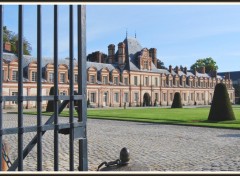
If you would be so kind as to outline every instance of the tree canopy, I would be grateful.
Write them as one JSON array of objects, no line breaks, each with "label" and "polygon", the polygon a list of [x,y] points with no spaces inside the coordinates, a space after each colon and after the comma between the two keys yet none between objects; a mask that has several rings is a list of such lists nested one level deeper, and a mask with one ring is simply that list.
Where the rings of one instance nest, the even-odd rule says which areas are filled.
[{"label": "tree canopy", "polygon": [[164,62],[160,61],[162,60],[157,59],[157,68],[160,69],[166,69],[165,65],[164,67]]},{"label": "tree canopy", "polygon": [[205,66],[205,71],[206,73],[210,73],[212,71],[217,71],[218,69],[218,67],[215,61],[210,57],[207,58],[199,59],[191,66],[191,68],[193,71],[195,67],[199,73],[200,72],[202,67]]},{"label": "tree canopy", "polygon": [[[11,46],[11,51],[16,54],[18,54],[17,44],[18,42],[18,34],[16,34],[13,32],[9,30],[8,30],[6,26],[4,26],[3,29],[3,42],[6,43],[6,42],[10,42]],[[23,54],[26,55],[30,55],[32,50],[31,44],[24,38],[26,37],[23,37]]]}]

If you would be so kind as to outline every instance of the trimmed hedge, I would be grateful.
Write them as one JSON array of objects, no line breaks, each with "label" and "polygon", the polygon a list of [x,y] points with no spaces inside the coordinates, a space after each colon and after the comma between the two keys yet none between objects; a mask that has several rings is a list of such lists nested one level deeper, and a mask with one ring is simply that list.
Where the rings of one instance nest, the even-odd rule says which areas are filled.
[{"label": "trimmed hedge", "polygon": [[220,121],[231,120],[235,120],[235,116],[232,107],[227,90],[226,86],[222,83],[218,83],[215,87],[213,99],[211,106],[210,112],[209,113],[208,120],[213,121]]},{"label": "trimmed hedge", "polygon": [[[49,100],[47,104],[46,111],[47,112],[54,112],[54,100]],[[54,95],[54,87],[51,87],[49,94],[50,95]],[[58,102],[59,106],[61,103],[60,99]]]},{"label": "trimmed hedge", "polygon": [[182,108],[181,97],[180,93],[178,92],[177,91],[174,95],[174,98],[171,108]]}]

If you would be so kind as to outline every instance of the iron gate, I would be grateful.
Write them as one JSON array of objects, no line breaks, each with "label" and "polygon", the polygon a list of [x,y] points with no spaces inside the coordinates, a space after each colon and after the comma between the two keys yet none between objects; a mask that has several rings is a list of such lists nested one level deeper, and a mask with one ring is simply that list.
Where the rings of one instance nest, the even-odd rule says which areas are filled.
[{"label": "iron gate", "polygon": [[[74,171],[74,140],[79,140],[79,171],[88,171],[87,148],[86,123],[86,109],[87,111],[86,104],[86,7],[82,5],[77,5],[77,30],[78,34],[77,38],[78,48],[78,91],[77,95],[74,95],[74,83],[73,42],[74,37],[73,32],[73,6],[69,4],[69,57],[69,87],[70,91],[69,95],[58,95],[58,6],[54,5],[54,67],[54,96],[42,96],[42,32],[41,5],[37,5],[37,96],[24,96],[23,93],[23,13],[24,7],[21,5],[18,6],[18,83],[18,96],[3,96],[3,76],[1,71],[0,74],[0,151],[2,151],[3,135],[16,134],[18,135],[18,158],[16,159],[8,170],[13,172],[17,167],[19,171],[23,171],[23,160],[37,143],[37,170],[42,171],[42,138],[45,132],[49,130],[54,130],[54,171],[59,171],[59,141],[58,139],[60,130],[67,130],[69,134],[69,170]],[[18,127],[14,128],[3,128],[3,101],[18,101]],[[23,101],[37,101],[37,122],[36,126],[31,126],[23,127]],[[54,100],[54,113],[43,125],[42,121],[42,100]],[[2,60],[3,56],[3,5],[0,5],[0,68],[3,69],[3,64]],[[69,123],[59,123],[59,113],[65,108],[68,103],[69,105]],[[36,136],[31,140],[27,146],[23,149],[23,134],[30,132],[37,132]],[[74,101],[78,101],[78,121],[74,123]],[[58,100],[64,100],[59,106],[58,104]],[[0,170],[2,170],[2,160],[0,160]],[[2,157],[2,152],[0,152],[0,159]]]}]

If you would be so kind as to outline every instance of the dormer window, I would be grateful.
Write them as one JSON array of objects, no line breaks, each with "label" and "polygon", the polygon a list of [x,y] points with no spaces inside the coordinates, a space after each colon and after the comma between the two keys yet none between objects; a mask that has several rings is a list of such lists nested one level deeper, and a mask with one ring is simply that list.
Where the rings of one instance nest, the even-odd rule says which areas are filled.
[{"label": "dormer window", "polygon": [[117,85],[118,85],[118,77],[114,77],[114,84]]},{"label": "dormer window", "polygon": [[37,80],[37,72],[33,71],[31,77],[32,75],[31,80],[34,82],[38,81]]},{"label": "dormer window", "polygon": [[54,82],[54,73],[50,72],[49,75],[49,82]]},{"label": "dormer window", "polygon": [[108,77],[107,76],[103,76],[103,84],[107,84],[108,82]]},{"label": "dormer window", "polygon": [[148,61],[144,61],[143,69],[144,67],[144,69],[148,69]]},{"label": "dormer window", "polygon": [[14,70],[13,72],[12,70],[12,81],[18,81],[18,71]]},{"label": "dormer window", "polygon": [[90,83],[95,83],[95,76],[94,75],[90,75]]},{"label": "dormer window", "polygon": [[128,78],[124,78],[124,84],[127,85],[128,85]]},{"label": "dormer window", "polygon": [[64,73],[60,73],[60,83],[64,83],[65,81],[65,74]]}]

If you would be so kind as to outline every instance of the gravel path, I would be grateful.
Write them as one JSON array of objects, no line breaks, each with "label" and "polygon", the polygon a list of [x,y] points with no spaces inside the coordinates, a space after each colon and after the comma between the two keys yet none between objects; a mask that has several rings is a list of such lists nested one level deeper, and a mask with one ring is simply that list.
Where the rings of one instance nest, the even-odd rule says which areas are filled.
[{"label": "gravel path", "polygon": [[[95,171],[100,163],[104,161],[112,161],[118,159],[120,150],[125,146],[129,149],[131,156],[130,162],[147,166],[152,171],[240,171],[240,130],[217,129],[213,128],[196,127],[169,125],[165,125],[146,123],[103,120],[88,119],[87,127],[88,145],[88,163],[89,171]],[[43,137],[43,171],[53,171],[53,131],[47,131]],[[69,142],[68,135],[59,134],[59,167],[61,171],[68,171],[69,165],[69,160],[68,155],[69,151]],[[36,145],[24,161],[24,170],[29,171],[35,171],[37,162],[36,153]],[[4,139],[8,141],[10,146],[10,157],[12,161],[17,157],[17,135],[5,135]],[[17,126],[17,114],[4,114],[4,128]],[[24,126],[36,125],[36,116],[24,115]],[[26,133],[24,136],[24,147],[31,140],[36,133]],[[78,165],[77,161],[78,141],[75,141],[75,169],[77,170]],[[59,121],[65,123],[68,119],[59,117]],[[48,117],[43,117],[43,121],[47,121]]]}]

